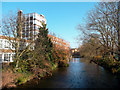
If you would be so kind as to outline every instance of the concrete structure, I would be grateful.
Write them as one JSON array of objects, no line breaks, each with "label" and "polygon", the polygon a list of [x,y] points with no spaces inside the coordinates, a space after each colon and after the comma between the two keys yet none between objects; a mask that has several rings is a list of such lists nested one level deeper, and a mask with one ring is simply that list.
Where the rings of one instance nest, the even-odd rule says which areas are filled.
[{"label": "concrete structure", "polygon": [[79,52],[78,48],[72,48],[71,51],[71,53]]},{"label": "concrete structure", "polygon": [[40,15],[36,13],[33,13],[23,14],[22,10],[19,10],[18,13],[18,20],[19,22],[22,21],[23,25],[22,27],[21,38],[29,40],[33,39],[33,40],[37,38],[38,37],[34,37],[39,33],[39,28],[42,27],[42,23],[46,24],[47,22],[47,20],[46,20],[44,15],[40,14]]},{"label": "concrete structure", "polygon": [[80,57],[80,52],[78,48],[73,48],[69,51],[71,51],[72,58],[73,57],[75,58]]},{"label": "concrete structure", "polygon": [[[0,62],[13,62],[13,58],[15,54],[15,49],[11,42],[8,40],[7,39],[5,36],[0,36]],[[65,49],[63,50],[69,51],[70,47],[69,42],[66,41],[57,37],[53,36],[48,34],[48,37],[51,38],[52,43],[53,41],[54,47],[61,49]],[[30,40],[24,40],[23,43],[25,43],[21,45],[23,46],[20,46],[20,50],[22,50],[27,46],[29,45]],[[31,45],[30,49],[33,50],[34,50],[34,46]],[[10,39],[13,41],[14,41],[14,38]]]},{"label": "concrete structure", "polygon": [[[18,21],[17,19],[18,25],[18,27],[19,29],[19,25],[22,25],[22,29],[20,33],[21,34],[18,34],[21,38],[22,41],[20,41],[20,50],[22,50],[28,45],[29,45],[30,40],[31,41],[34,41],[37,37],[38,32],[39,34],[39,28],[42,27],[42,23],[46,24],[46,21],[45,16],[37,14],[38,13],[33,13],[23,14],[22,10],[19,10],[18,13]],[[5,62],[13,62],[13,58],[15,54],[15,49],[13,44],[12,46],[12,43],[4,36],[0,36],[0,61]],[[70,48],[69,42],[66,41],[57,37],[50,35],[47,36],[50,37],[55,47],[65,49],[66,51],[70,49],[69,46]],[[34,50],[34,42],[29,49]],[[10,39],[14,41],[16,39],[12,38]],[[19,23],[23,23],[21,24]]]},{"label": "concrete structure", "polygon": [[51,40],[56,48],[61,48],[62,49],[69,50],[70,48],[70,43],[69,42],[62,39],[54,36],[53,35],[49,35],[47,36],[51,38]]},{"label": "concrete structure", "polygon": [[13,57],[15,53],[14,51],[15,49],[11,43],[10,44],[9,40],[6,39],[5,36],[0,36],[0,62],[13,62]]},{"label": "concrete structure", "polygon": [[[4,36],[0,35],[0,62],[13,62],[13,58],[15,54],[15,48],[14,43],[15,45],[14,41],[15,43],[15,38],[12,38],[11,36],[10,40],[7,39],[10,39],[6,36]],[[20,42],[19,50],[21,50],[22,52],[23,49],[30,44],[30,50],[33,50],[34,48],[32,43],[31,45],[30,42],[30,40],[28,40],[22,39]]]}]

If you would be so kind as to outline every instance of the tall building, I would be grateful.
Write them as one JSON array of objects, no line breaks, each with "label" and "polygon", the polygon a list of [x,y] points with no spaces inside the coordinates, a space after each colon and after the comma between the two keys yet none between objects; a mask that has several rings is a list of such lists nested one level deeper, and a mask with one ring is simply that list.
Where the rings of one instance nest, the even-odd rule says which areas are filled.
[{"label": "tall building", "polygon": [[[19,30],[17,35],[20,37],[21,37],[20,45],[19,49],[22,50],[31,43],[29,42],[37,38],[37,34],[39,33],[39,28],[42,27],[42,23],[46,24],[46,21],[45,16],[37,14],[38,13],[33,13],[23,14],[22,10],[20,10],[18,11],[17,28],[20,28],[17,30]],[[12,62],[14,61],[15,49],[14,45],[7,39],[7,36],[4,36],[0,35],[0,63],[3,62]],[[53,41],[54,47],[61,49],[65,49],[67,53],[69,51],[70,47],[69,42],[66,41],[62,39],[48,34],[48,37],[51,38],[52,43]],[[33,45],[31,44],[29,49],[32,50],[34,50],[34,42]],[[14,42],[15,38],[11,37],[12,42]]]},{"label": "tall building", "polygon": [[23,25],[22,23],[22,27],[21,38],[24,39],[30,40],[33,39],[33,40],[37,38],[36,36],[39,32],[39,28],[42,27],[42,23],[46,24],[47,22],[44,15],[40,14],[40,15],[36,13],[33,13],[23,14],[22,10],[19,10],[18,13],[18,22],[19,24],[22,20]]}]

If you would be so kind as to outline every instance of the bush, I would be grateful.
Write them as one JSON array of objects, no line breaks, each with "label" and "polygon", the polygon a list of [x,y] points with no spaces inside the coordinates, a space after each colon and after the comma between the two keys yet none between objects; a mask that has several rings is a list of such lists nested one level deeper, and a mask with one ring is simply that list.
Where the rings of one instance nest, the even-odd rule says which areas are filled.
[{"label": "bush", "polygon": [[26,77],[19,77],[17,80],[17,84],[19,85],[24,83],[28,80],[27,79]]},{"label": "bush", "polygon": [[22,73],[24,74],[20,77],[19,77],[15,80],[16,82],[16,84],[20,85],[28,81],[29,80],[29,76],[32,74],[29,73]]},{"label": "bush", "polygon": [[[100,58],[96,57],[93,58],[94,60],[93,60],[96,63],[100,65],[111,71],[112,73],[120,73],[120,61],[117,61],[113,57],[109,56],[102,58],[100,57]],[[101,59],[100,59],[101,58]]]},{"label": "bush", "polygon": [[60,60],[58,64],[59,67],[68,67],[69,65],[67,61],[68,60]]},{"label": "bush", "polygon": [[52,69],[53,70],[57,68],[58,64],[53,64]]}]

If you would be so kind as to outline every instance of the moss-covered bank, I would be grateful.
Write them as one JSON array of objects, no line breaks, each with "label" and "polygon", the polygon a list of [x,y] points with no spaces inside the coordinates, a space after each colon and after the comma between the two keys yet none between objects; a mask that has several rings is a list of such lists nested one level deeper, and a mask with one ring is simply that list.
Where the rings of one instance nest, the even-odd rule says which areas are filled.
[{"label": "moss-covered bank", "polygon": [[[21,72],[14,72],[13,70],[9,69],[2,70],[2,89],[13,88],[17,87],[17,86],[25,83],[33,79],[39,79],[44,78],[50,76],[52,76],[53,69],[54,71],[57,67],[58,68],[59,65],[58,64],[54,64],[49,68],[40,69],[42,68],[36,68],[32,73],[28,72],[25,73]],[[66,65],[64,62],[64,65],[62,65],[63,63],[59,66],[64,67],[70,65],[67,63]]]},{"label": "moss-covered bank", "polygon": [[89,62],[93,62],[103,67],[108,70],[114,74],[120,74],[120,61],[115,60],[109,57],[107,58],[108,57],[105,58],[99,57],[96,57],[92,58],[93,59]]}]

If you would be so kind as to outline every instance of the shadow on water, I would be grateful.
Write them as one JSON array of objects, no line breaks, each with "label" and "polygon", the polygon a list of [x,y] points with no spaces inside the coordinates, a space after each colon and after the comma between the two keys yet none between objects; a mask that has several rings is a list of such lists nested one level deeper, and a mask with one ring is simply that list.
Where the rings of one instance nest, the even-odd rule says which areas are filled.
[{"label": "shadow on water", "polygon": [[34,79],[22,85],[17,87],[18,88],[29,88],[27,87],[32,88],[119,88],[120,83],[118,79],[113,75],[105,70],[101,67],[95,64],[91,63],[90,64],[87,60],[78,58],[72,58],[72,61],[71,59],[69,67],[63,68],[59,68],[53,72],[53,76],[49,77],[45,79],[39,80],[34,80]]}]

